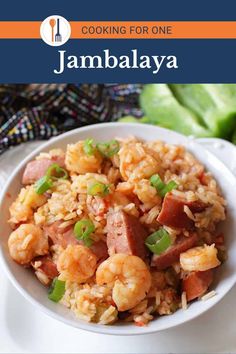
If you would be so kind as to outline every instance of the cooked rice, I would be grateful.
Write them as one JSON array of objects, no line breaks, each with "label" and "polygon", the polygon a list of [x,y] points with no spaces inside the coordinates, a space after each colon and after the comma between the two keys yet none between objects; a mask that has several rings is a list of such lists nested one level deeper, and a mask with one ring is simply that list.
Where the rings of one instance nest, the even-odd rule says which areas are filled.
[{"label": "cooked rice", "polygon": [[148,303],[148,300],[146,299],[142,301],[132,309],[129,312],[133,314],[140,314],[146,311]]},{"label": "cooked rice", "polygon": [[38,279],[42,284],[47,286],[48,285],[50,284],[50,280],[46,274],[39,270],[37,270],[36,269],[35,274]]},{"label": "cooked rice", "polygon": [[48,152],[41,152],[36,158],[36,160],[49,159],[51,159],[53,157],[59,157],[64,158],[65,156],[65,152],[61,149],[57,148],[59,149],[53,149]]},{"label": "cooked rice", "polygon": [[136,217],[139,217],[139,212],[136,207],[134,203],[131,203],[127,204],[127,205],[123,207],[123,210],[128,214],[132,215]]},{"label": "cooked rice", "polygon": [[106,325],[107,324],[111,324],[116,321],[117,317],[117,310],[115,306],[110,305],[101,315],[98,323]]},{"label": "cooked rice", "polygon": [[155,301],[156,307],[158,307],[160,305],[161,301],[161,292],[159,291],[156,292]]},{"label": "cooked rice", "polygon": [[116,319],[118,313],[116,309],[112,304],[111,289],[107,287],[105,287],[94,285],[79,285],[75,283],[66,282],[66,291],[61,301],[60,302],[67,307],[72,309],[72,310],[78,318],[82,319],[89,322],[91,321],[103,324],[108,324],[113,323]]},{"label": "cooked rice", "polygon": [[148,313],[145,312],[143,315],[138,315],[133,317],[135,318],[133,318],[135,323],[142,326],[145,325],[147,325],[149,321],[151,321],[154,317]]},{"label": "cooked rice", "polygon": [[73,218],[72,218],[73,220],[70,220],[62,222],[58,227],[59,229],[63,229],[71,225],[74,225],[75,223],[75,219],[77,215],[76,212],[73,216]]},{"label": "cooked rice", "polygon": [[186,205],[184,207],[184,211],[189,218],[190,219],[194,221],[195,221],[195,218],[189,207]]},{"label": "cooked rice", "polygon": [[187,310],[188,305],[187,307],[187,301],[186,292],[182,292],[181,297],[181,302],[182,308],[183,310]]},{"label": "cooked rice", "polygon": [[208,293],[201,297],[201,300],[205,301],[215,296],[216,296],[216,292],[217,291],[213,290],[209,292]]},{"label": "cooked rice", "polygon": [[[175,181],[179,187],[170,193],[189,202],[199,201],[205,203],[208,207],[200,213],[193,213],[186,204],[183,212],[193,221],[200,244],[211,244],[218,222],[225,220],[226,213],[225,209],[226,203],[215,180],[210,173],[205,171],[204,166],[182,146],[170,145],[160,141],[149,142],[145,143],[133,137],[126,139],[118,139],[120,143],[120,151],[109,159],[104,159],[97,151],[91,156],[85,154],[83,147],[83,142],[68,145],[66,152],[60,149],[54,149],[48,152],[41,152],[36,160],[59,158],[65,158],[66,167],[69,172],[69,180],[59,179],[53,183],[53,187],[44,195],[38,195],[35,191],[33,185],[22,188],[17,198],[10,208],[10,224],[14,230],[22,223],[34,223],[43,229],[57,222],[59,234],[73,229],[74,224],[80,219],[90,219],[96,228],[91,237],[96,247],[98,241],[106,242],[107,232],[107,215],[111,212],[121,210],[139,219],[150,234],[161,227],[157,220],[162,207],[162,199],[158,194],[156,189],[150,183],[150,177],[154,174],[159,174],[164,183]],[[137,305],[127,311],[118,313],[113,297],[111,284],[100,286],[96,284],[95,274],[84,283],[80,284],[66,280],[66,291],[60,303],[72,310],[79,319],[104,324],[111,324],[118,320],[118,315],[122,317],[124,321],[134,321],[137,326],[145,325],[157,316],[173,314],[178,308],[187,309],[187,297],[186,292],[179,293],[179,282],[183,281],[189,273],[184,271],[177,260],[168,269],[160,270],[148,266],[151,276],[151,286],[146,296],[139,301]],[[98,182],[108,185],[110,191],[105,203],[102,198],[97,198],[88,194],[88,189],[92,184]],[[173,245],[180,234],[187,238],[191,236],[192,230],[184,230],[163,226],[170,236]],[[50,246],[49,256],[55,264],[59,263],[59,258],[64,249],[61,244],[55,244]],[[48,284],[51,280],[41,269],[41,261],[35,260],[34,265],[35,274],[43,284]],[[216,295],[216,291],[211,291],[200,298],[204,301]],[[218,245],[218,250],[225,251],[225,243]],[[26,238],[26,247],[30,241]],[[130,290],[134,284],[129,283]]]},{"label": "cooked rice", "polygon": [[148,224],[152,224],[156,219],[160,211],[160,207],[158,206],[156,206],[154,207],[142,216],[140,219],[141,222],[148,225]]}]

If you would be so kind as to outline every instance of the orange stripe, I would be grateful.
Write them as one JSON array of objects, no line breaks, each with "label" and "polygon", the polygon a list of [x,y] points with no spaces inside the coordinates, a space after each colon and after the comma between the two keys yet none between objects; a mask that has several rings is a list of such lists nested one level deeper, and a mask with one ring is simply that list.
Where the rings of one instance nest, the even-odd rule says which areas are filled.
[{"label": "orange stripe", "polygon": [[36,39],[40,38],[40,28],[41,22],[31,22],[33,21],[28,22],[18,21],[20,22],[14,21],[2,21],[4,22],[0,22],[0,38],[3,39]]},{"label": "orange stripe", "polygon": [[[103,39],[116,38],[142,39],[169,38],[175,39],[182,38],[186,39],[189,38],[236,38],[236,22],[188,22],[178,21],[152,22],[102,22],[98,21],[96,22],[70,22],[72,30],[72,38],[80,39],[83,38],[105,38]],[[93,26],[97,27],[106,26],[110,27],[119,26],[123,26],[126,30],[125,34],[120,33],[118,34],[83,34],[82,29],[86,26]],[[153,33],[157,26],[162,26],[169,27],[171,31],[171,34]],[[139,33],[135,32],[135,27],[138,30],[143,27],[144,32]],[[131,31],[133,27],[134,31]]]},{"label": "orange stripe", "polygon": [[[99,39],[116,39],[120,38],[127,39],[146,39],[165,38],[204,39],[211,38],[213,39],[236,38],[236,21],[229,22],[219,21],[212,22],[206,21],[187,22],[179,21],[145,22],[127,21],[129,22],[115,21],[98,21],[94,22],[70,21],[72,32],[71,38],[76,39],[90,39],[94,38]],[[41,22],[37,21],[31,21],[27,22],[23,21],[15,22],[17,21],[2,21],[0,24],[0,39],[36,39],[40,38],[40,28]],[[126,33],[119,32],[118,34],[114,33],[93,33],[83,33],[86,29],[86,27],[94,27],[98,30],[102,27],[110,28],[117,27],[124,29]],[[154,33],[158,26],[166,29],[169,25],[170,34],[162,33]]]}]

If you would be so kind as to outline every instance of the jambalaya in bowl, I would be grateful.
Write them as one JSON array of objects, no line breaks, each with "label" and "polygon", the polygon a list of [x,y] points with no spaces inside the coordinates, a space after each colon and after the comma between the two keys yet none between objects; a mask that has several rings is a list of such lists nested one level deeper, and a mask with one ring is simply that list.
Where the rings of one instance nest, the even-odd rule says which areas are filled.
[{"label": "jambalaya in bowl", "polygon": [[188,303],[206,296],[215,295],[213,291],[208,292],[217,269],[226,258],[226,251],[223,234],[217,231],[217,224],[225,219],[226,203],[213,177],[196,158],[182,146],[168,144],[161,141],[144,142],[135,138],[117,139],[100,143],[91,138],[68,145],[66,151],[55,149],[40,154],[26,165],[22,180],[23,187],[10,207],[10,215],[9,222],[12,229],[8,242],[9,251],[13,260],[22,266],[31,268],[40,282],[48,287],[48,296],[50,300],[61,303],[72,310],[77,317],[86,321],[104,324],[111,324],[117,321],[133,322],[141,327],[158,316],[169,315],[181,308],[187,308]]}]

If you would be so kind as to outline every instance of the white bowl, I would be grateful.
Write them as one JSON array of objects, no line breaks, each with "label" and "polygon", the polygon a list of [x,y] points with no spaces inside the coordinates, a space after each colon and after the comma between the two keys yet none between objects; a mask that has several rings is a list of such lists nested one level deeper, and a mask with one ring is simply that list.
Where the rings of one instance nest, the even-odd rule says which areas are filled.
[{"label": "white bowl", "polygon": [[[65,323],[78,328],[99,333],[123,335],[144,334],[155,332],[176,326],[195,318],[206,311],[218,302],[232,287],[236,281],[236,220],[234,216],[236,212],[236,181],[233,175],[222,162],[192,139],[186,137],[174,132],[161,128],[143,124],[125,123],[104,123],[77,129],[64,134],[56,138],[52,139],[35,150],[25,159],[16,168],[10,177],[7,184],[2,192],[0,210],[0,227],[1,233],[0,242],[1,246],[0,251],[0,257],[8,275],[10,280],[24,297],[47,314]],[[226,242],[229,253],[228,261],[216,271],[216,275],[212,289],[216,290],[217,295],[206,301],[196,301],[190,305],[187,311],[179,310],[172,315],[159,317],[152,321],[145,327],[138,327],[132,324],[116,324],[108,326],[84,322],[75,318],[74,313],[61,305],[51,302],[47,297],[47,290],[39,283],[34,275],[28,270],[14,263],[9,256],[7,245],[7,241],[10,231],[7,221],[9,216],[8,209],[11,203],[15,198],[19,191],[21,186],[21,177],[25,166],[27,162],[35,158],[40,152],[49,150],[56,147],[65,148],[68,143],[72,143],[85,138],[91,137],[98,141],[104,141],[109,140],[115,137],[127,137],[132,135],[145,140],[162,140],[168,143],[179,144],[183,145],[197,157],[215,177],[220,186],[228,204],[227,209],[227,220],[222,225],[222,229],[226,237]]]}]

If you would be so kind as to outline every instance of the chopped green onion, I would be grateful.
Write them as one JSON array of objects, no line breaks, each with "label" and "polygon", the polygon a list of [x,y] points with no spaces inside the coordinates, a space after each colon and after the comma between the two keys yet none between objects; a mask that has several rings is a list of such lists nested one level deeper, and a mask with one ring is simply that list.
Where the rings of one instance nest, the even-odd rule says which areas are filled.
[{"label": "chopped green onion", "polygon": [[46,174],[46,176],[51,178],[54,179],[66,179],[68,178],[68,174],[66,170],[59,166],[58,164],[54,163],[47,169]]},{"label": "chopped green onion", "polygon": [[37,181],[36,182],[34,187],[37,194],[42,194],[44,193],[53,186],[53,180],[58,179],[66,179],[68,178],[68,174],[66,170],[59,166],[58,164],[54,163],[47,169],[47,170],[45,175]]},{"label": "chopped green onion", "polygon": [[161,189],[159,193],[160,193],[160,196],[164,197],[166,194],[174,189],[175,189],[179,186],[178,185],[175,181],[171,181],[166,185],[165,186],[165,187]]},{"label": "chopped green onion", "polygon": [[147,238],[145,242],[146,245],[152,253],[159,255],[165,251],[171,244],[171,239],[169,233],[163,228],[153,233],[149,236]]},{"label": "chopped green onion", "polygon": [[94,154],[94,147],[93,145],[94,141],[93,139],[89,139],[89,138],[85,140],[83,147],[83,149],[86,154],[86,155],[91,156]]},{"label": "chopped green onion", "polygon": [[109,194],[109,186],[105,184],[98,182],[97,182],[93,184],[88,188],[88,194],[94,196],[98,196],[103,197]]},{"label": "chopped green onion", "polygon": [[115,155],[119,150],[120,146],[118,141],[116,140],[111,140],[111,141],[104,143],[98,143],[96,146],[99,152],[105,157],[111,157]]},{"label": "chopped green onion", "polygon": [[54,278],[52,284],[50,288],[49,287],[48,297],[51,301],[58,302],[60,301],[63,296],[65,292],[65,281],[62,281],[57,278]]},{"label": "chopped green onion", "polygon": [[169,192],[178,187],[178,185],[175,181],[171,181],[167,184],[166,184],[163,182],[158,174],[151,176],[150,181],[151,185],[156,188],[157,191],[160,196],[163,197]]},{"label": "chopped green onion", "polygon": [[37,181],[36,182],[34,187],[37,194],[42,194],[44,193],[53,186],[53,182],[51,178],[45,175]]},{"label": "chopped green onion", "polygon": [[151,176],[150,181],[151,185],[154,187],[158,190],[160,190],[165,187],[165,183],[163,182],[158,174]]},{"label": "chopped green onion", "polygon": [[95,227],[92,221],[88,219],[82,219],[75,224],[74,228],[74,232],[77,239],[85,241],[84,242],[84,244],[88,247],[90,247],[92,245],[93,241],[90,237],[90,235],[94,232],[95,228]]}]

